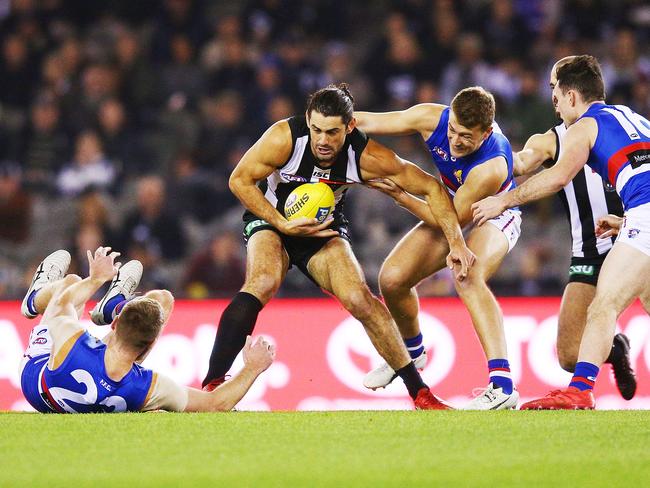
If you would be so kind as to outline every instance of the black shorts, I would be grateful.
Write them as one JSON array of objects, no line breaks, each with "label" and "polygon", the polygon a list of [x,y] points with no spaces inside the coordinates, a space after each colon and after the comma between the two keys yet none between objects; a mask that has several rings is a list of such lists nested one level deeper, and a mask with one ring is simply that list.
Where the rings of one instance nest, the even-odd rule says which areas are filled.
[{"label": "black shorts", "polygon": [[576,282],[588,284],[596,286],[601,268],[607,254],[607,253],[595,258],[572,257],[569,269],[569,283]]},{"label": "black shorts", "polygon": [[[283,245],[289,257],[289,267],[296,266],[311,280],[318,285],[308,271],[307,266],[310,260],[332,237],[300,237],[284,235],[269,223],[259,218],[247,210],[243,215],[244,226],[243,235],[244,241],[246,244],[252,235],[262,230],[270,230],[275,232],[281,237]],[[340,237],[350,242],[348,230],[348,220],[341,214],[334,217],[334,220],[328,228],[338,231]]]}]

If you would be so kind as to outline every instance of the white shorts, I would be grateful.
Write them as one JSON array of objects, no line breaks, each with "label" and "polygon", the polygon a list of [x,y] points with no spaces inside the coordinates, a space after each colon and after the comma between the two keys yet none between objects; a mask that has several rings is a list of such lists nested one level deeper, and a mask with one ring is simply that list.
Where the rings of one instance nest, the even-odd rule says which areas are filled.
[{"label": "white shorts", "polygon": [[647,203],[631,209],[625,212],[623,224],[619,232],[616,242],[622,242],[635,248],[647,255],[650,256],[650,203]]},{"label": "white shorts", "polygon": [[503,233],[507,240],[508,244],[508,253],[512,250],[516,244],[521,234],[521,210],[506,209],[503,213],[496,217],[487,221],[489,223],[493,225]]},{"label": "white shorts", "polygon": [[35,327],[31,331],[27,347],[20,365],[20,375],[26,363],[32,358],[46,354],[51,354],[53,345],[53,342],[47,325],[43,324],[40,324]]}]

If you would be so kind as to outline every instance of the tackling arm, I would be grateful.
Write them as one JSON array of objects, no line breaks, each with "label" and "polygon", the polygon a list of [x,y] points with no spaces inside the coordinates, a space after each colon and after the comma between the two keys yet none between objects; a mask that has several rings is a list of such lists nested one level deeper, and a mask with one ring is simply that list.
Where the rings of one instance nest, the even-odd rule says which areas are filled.
[{"label": "tackling arm", "polygon": [[543,134],[536,134],[530,137],[521,151],[513,154],[513,159],[514,163],[513,172],[515,176],[527,175],[534,172],[543,165],[545,161],[554,159],[557,145],[555,133],[551,130]]},{"label": "tackling arm", "polygon": [[474,260],[474,256],[466,246],[459,223],[457,214],[446,190],[438,180],[415,165],[398,157],[394,152],[374,141],[370,140],[360,159],[360,165],[363,179],[370,180],[377,178],[385,178],[390,180],[410,194],[425,196],[428,213],[424,209],[422,201],[407,194],[401,204],[428,223],[440,228],[448,241],[450,249],[448,264],[451,268],[454,261],[460,263],[462,268],[459,277],[463,279]]},{"label": "tackling arm", "polygon": [[486,198],[472,205],[474,222],[480,225],[503,212],[507,208],[525,204],[548,196],[558,191],[568,184],[584,165],[588,159],[589,154],[597,135],[597,124],[591,117],[580,120],[569,128],[563,140],[563,150],[557,163],[552,167],[532,177],[514,190],[501,195]]},{"label": "tackling arm", "polygon": [[355,112],[356,127],[367,133],[383,135],[404,135],[408,134],[419,133],[426,139],[437,127],[441,113],[446,107],[442,105],[430,103],[426,103],[413,106],[406,110],[381,113],[365,112]]}]

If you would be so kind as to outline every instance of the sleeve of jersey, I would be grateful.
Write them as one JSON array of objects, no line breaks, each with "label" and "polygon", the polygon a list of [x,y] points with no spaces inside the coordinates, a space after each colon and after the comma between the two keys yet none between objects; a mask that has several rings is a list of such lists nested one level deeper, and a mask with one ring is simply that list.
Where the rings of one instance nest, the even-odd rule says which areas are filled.
[{"label": "sleeve of jersey", "polygon": [[187,388],[175,382],[167,376],[157,373],[153,373],[152,382],[149,392],[141,410],[144,411],[161,410],[181,412],[185,410],[188,400],[188,395]]}]

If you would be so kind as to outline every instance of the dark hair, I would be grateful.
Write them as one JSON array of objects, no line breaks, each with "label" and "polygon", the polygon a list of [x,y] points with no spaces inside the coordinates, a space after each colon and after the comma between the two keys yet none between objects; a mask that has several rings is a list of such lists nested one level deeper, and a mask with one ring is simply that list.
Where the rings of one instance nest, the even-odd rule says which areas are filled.
[{"label": "dark hair", "polygon": [[353,118],[354,106],[354,100],[346,83],[341,83],[337,85],[331,84],[311,94],[308,98],[306,112],[309,117],[313,110],[325,116],[341,116],[346,126]]},{"label": "dark hair", "polygon": [[605,100],[605,88],[601,68],[596,58],[589,55],[578,55],[572,60],[557,68],[557,83],[563,93],[570,89],[575,90],[580,93],[584,102],[588,103],[594,101]]},{"label": "dark hair", "polygon": [[453,99],[451,103],[451,107],[459,123],[464,126],[471,129],[478,126],[481,130],[485,131],[493,124],[495,113],[495,101],[493,95],[480,86],[466,88],[460,91]]},{"label": "dark hair", "polygon": [[137,351],[147,348],[156,340],[163,326],[163,312],[159,303],[151,298],[144,297],[140,297],[126,304],[118,317],[115,329],[116,335],[122,343]]}]

